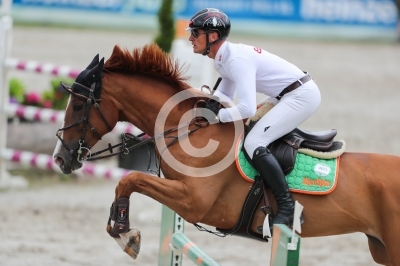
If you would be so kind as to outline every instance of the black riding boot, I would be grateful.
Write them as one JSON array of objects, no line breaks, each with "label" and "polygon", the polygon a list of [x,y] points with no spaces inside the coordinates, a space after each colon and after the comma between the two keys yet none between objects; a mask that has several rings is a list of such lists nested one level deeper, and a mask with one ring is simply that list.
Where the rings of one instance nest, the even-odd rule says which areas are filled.
[{"label": "black riding boot", "polygon": [[273,224],[284,224],[288,226],[293,226],[294,210],[295,205],[288,187],[283,171],[274,156],[267,148],[263,147],[258,147],[254,152],[252,162],[255,167],[266,184],[271,190],[275,197],[278,205],[278,212],[273,219],[271,227],[271,231],[272,233]]}]

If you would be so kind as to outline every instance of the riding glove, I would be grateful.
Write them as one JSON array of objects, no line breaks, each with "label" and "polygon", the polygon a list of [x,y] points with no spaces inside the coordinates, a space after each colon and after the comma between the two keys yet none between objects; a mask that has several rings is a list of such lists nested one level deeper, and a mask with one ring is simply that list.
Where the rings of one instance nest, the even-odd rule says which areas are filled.
[{"label": "riding glove", "polygon": [[213,122],[220,122],[218,116],[219,111],[222,107],[222,106],[219,101],[219,98],[215,96],[212,96],[214,97],[208,100],[207,100],[204,107],[212,111],[216,116],[217,117],[213,118]]}]

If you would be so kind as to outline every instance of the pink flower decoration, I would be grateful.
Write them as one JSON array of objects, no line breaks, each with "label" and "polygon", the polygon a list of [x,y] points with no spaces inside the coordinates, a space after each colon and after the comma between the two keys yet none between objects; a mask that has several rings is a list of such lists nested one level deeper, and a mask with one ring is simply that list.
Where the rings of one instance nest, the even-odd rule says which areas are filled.
[{"label": "pink flower decoration", "polygon": [[43,102],[42,106],[45,108],[52,108],[52,102],[48,100],[47,100]]},{"label": "pink flower decoration", "polygon": [[31,92],[26,95],[26,102],[29,103],[39,103],[41,101],[41,97],[38,93],[34,92]]}]

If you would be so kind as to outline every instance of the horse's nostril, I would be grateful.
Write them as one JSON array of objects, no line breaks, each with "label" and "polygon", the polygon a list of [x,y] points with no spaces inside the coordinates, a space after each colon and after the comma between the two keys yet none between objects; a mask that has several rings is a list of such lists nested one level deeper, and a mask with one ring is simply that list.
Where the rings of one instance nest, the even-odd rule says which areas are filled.
[{"label": "horse's nostril", "polygon": [[57,156],[56,158],[55,156],[55,164],[60,167],[64,162],[62,158]]}]

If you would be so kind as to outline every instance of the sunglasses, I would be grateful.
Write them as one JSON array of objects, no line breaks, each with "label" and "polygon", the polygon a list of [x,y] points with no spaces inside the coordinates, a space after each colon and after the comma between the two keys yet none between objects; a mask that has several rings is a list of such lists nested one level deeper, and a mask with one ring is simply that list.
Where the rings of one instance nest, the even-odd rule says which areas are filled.
[{"label": "sunglasses", "polygon": [[202,34],[206,34],[206,32],[199,32],[198,29],[192,29],[190,30],[191,32],[191,36],[195,37],[193,38],[197,38]]}]

